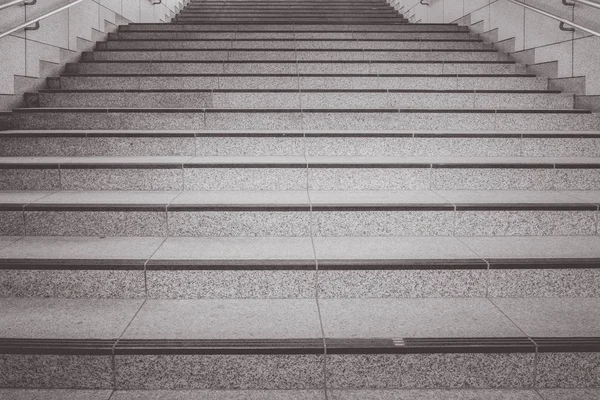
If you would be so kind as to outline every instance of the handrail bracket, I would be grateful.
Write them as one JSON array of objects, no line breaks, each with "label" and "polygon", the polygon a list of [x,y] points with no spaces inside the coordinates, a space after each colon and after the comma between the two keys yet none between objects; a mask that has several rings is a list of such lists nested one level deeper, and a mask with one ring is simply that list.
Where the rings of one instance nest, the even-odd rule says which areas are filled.
[{"label": "handrail bracket", "polygon": [[566,6],[570,6],[574,7],[576,4],[575,2],[571,2],[567,0],[562,0],[562,4]]},{"label": "handrail bracket", "polygon": [[563,31],[574,32],[575,30],[574,28],[570,27],[566,27],[566,26],[565,22],[560,22],[559,27],[559,29]]}]

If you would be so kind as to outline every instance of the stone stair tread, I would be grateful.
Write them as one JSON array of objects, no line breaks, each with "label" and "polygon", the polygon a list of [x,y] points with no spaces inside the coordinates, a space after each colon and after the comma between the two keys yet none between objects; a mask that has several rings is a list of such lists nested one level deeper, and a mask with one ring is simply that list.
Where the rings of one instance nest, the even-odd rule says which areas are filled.
[{"label": "stone stair tread", "polygon": [[304,262],[308,265],[315,263],[315,253],[319,262],[329,263],[336,262],[365,264],[370,261],[374,263],[393,262],[399,264],[410,262],[461,262],[474,261],[513,262],[518,269],[518,263],[526,264],[536,261],[600,259],[600,236],[507,236],[485,237],[392,237],[313,237],[314,247],[310,237],[93,237],[43,236],[8,237],[0,235],[0,258],[5,265],[13,260],[35,260],[53,263],[68,260],[80,260],[82,264],[103,261],[117,268],[125,262],[175,263],[216,263],[263,262],[269,264],[286,261]]},{"label": "stone stair tread", "polygon": [[289,206],[328,206],[341,207],[364,206],[377,207],[402,206],[406,207],[439,205],[467,207],[472,206],[516,206],[520,205],[543,206],[596,205],[600,204],[600,191],[541,191],[499,190],[479,191],[475,190],[437,191],[391,191],[381,190],[343,191],[320,191],[316,190],[302,191],[250,191],[246,190],[232,191],[66,191],[0,191],[0,207],[7,205],[19,205],[33,207],[40,205],[50,206],[48,210],[55,206],[115,206],[129,206],[132,211],[137,207],[143,208],[149,205],[161,207],[193,206],[224,207],[229,206],[279,208]]},{"label": "stone stair tread", "polygon": [[260,339],[266,340],[344,338],[486,338],[546,337],[563,338],[600,336],[600,298],[577,298],[525,299],[521,298],[489,299],[482,298],[426,299],[320,299],[318,303],[313,299],[146,300],[96,299],[25,299],[5,298],[0,300],[4,312],[0,317],[0,338],[61,339],[182,340],[237,340]]},{"label": "stone stair tread", "polygon": [[365,389],[361,390],[343,389],[329,389],[325,398],[325,390],[211,390],[179,390],[175,392],[168,390],[115,390],[53,389],[0,389],[0,398],[19,400],[63,400],[67,398],[71,400],[143,400],[160,400],[176,396],[177,400],[239,400],[243,399],[254,400],[327,400],[384,400],[393,399],[420,400],[424,399],[435,400],[461,400],[468,399],[507,400],[517,398],[523,400],[597,400],[600,396],[600,389],[588,388],[578,388],[574,389],[422,389]]},{"label": "stone stair tread", "polygon": [[163,165],[216,166],[273,165],[298,167],[307,166],[359,166],[384,166],[397,165],[426,167],[431,165],[440,166],[444,165],[449,167],[453,165],[467,167],[488,166],[514,166],[523,165],[536,166],[587,165],[593,166],[600,163],[600,157],[413,157],[373,156],[225,156],[96,156],[63,157],[41,156],[39,157],[0,157],[0,165],[66,165],[87,166],[134,165],[158,166]]}]

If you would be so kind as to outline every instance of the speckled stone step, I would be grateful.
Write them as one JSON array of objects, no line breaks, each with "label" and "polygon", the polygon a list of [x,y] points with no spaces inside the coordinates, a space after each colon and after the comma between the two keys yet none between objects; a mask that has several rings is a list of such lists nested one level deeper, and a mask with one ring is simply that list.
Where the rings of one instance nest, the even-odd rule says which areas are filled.
[{"label": "speckled stone step", "polygon": [[[82,90],[189,90],[195,89],[262,90],[274,89],[301,90],[319,90],[327,89],[348,90],[369,89],[402,90],[512,90],[548,90],[548,80],[531,75],[466,75],[446,74],[442,75],[410,74],[349,74],[343,75],[321,74],[244,74],[225,73],[221,74],[205,74],[172,76],[167,74],[157,75],[120,75],[107,79],[106,75],[64,75],[59,78],[48,78],[49,89]],[[377,107],[367,107],[373,109]]]},{"label": "speckled stone step", "polygon": [[334,51],[341,49],[355,49],[360,50],[383,49],[406,50],[411,49],[428,50],[432,49],[441,50],[472,50],[491,49],[491,46],[478,40],[404,40],[371,40],[321,39],[317,40],[311,39],[268,39],[263,40],[251,39],[223,39],[219,40],[207,39],[200,41],[196,39],[158,39],[150,40],[145,39],[141,40],[115,40],[96,43],[96,50],[134,50],[157,49],[161,50],[202,49],[328,49]]},{"label": "speckled stone step", "polygon": [[206,132],[184,131],[39,131],[0,131],[0,156],[209,156],[355,156],[422,157],[426,156],[493,157],[596,157],[600,152],[600,132],[481,132],[423,132],[401,131],[394,132],[292,131],[270,131],[254,132],[216,131]]},{"label": "speckled stone step", "polygon": [[172,24],[131,24],[119,27],[119,31],[206,31],[210,30],[215,31],[229,30],[242,31],[254,31],[258,30],[279,31],[346,31],[357,32],[361,31],[378,32],[434,31],[441,32],[469,32],[468,27],[454,24],[366,24],[362,23],[346,24],[341,23],[315,24],[268,24],[264,23],[250,24],[230,24],[208,23],[202,24],[182,23]]},{"label": "speckled stone step", "polygon": [[401,91],[373,90],[337,90],[325,91],[316,89],[299,91],[295,90],[254,90],[242,91],[217,89],[219,90],[177,91],[132,91],[112,90],[72,91],[48,90],[26,94],[26,102],[29,107],[48,107],[52,108],[81,107],[99,108],[103,106],[113,108],[240,108],[244,107],[259,108],[368,108],[376,107],[409,109],[414,108],[422,109],[427,107],[461,109],[568,109],[574,106],[574,95],[548,91],[530,92],[491,91],[487,92],[447,91],[421,91],[417,90]]},{"label": "speckled stone step", "polygon": [[417,130],[446,131],[450,130],[471,131],[545,131],[549,130],[578,131],[600,130],[600,117],[586,110],[548,110],[470,109],[391,109],[241,109],[193,108],[179,109],[165,108],[161,109],[87,108],[23,108],[0,114],[0,124],[4,129],[45,130],[69,129],[74,130],[142,130],[154,129],[173,130],[240,130],[247,131],[249,126],[254,130],[338,130],[343,131],[364,130],[393,131],[399,128],[410,127]]},{"label": "speckled stone step", "polygon": [[137,74],[141,75],[168,74],[172,76],[191,74],[205,74],[210,73],[223,74],[335,74],[493,74],[497,75],[512,74],[518,74],[522,75],[526,73],[525,66],[511,61],[497,62],[407,62],[401,61],[393,62],[377,61],[372,62],[356,61],[337,62],[339,61],[329,61],[231,61],[197,61],[179,62],[175,61],[103,62],[97,61],[74,64],[67,64],[66,72],[70,74],[87,75],[117,75]]},{"label": "speckled stone step", "polygon": [[595,298],[599,297],[600,259],[598,236],[450,237],[312,237],[237,237],[170,237],[163,242],[163,237],[91,237],[29,236],[24,238],[4,236],[0,240],[0,293],[3,297],[116,298],[196,299],[205,298],[314,298],[316,292],[322,298],[482,298]]},{"label": "speckled stone step", "polygon": [[196,190],[202,191],[211,190],[305,190],[308,182],[310,190],[600,190],[600,163],[597,158],[454,157],[272,157],[177,157],[155,156],[151,157],[6,157],[0,158],[0,167],[3,173],[0,182],[0,190]]},{"label": "speckled stone step", "polygon": [[327,32],[323,31],[229,31],[222,31],[121,31],[114,33],[109,33],[108,40],[146,40],[151,39],[170,40],[174,39],[185,40],[204,40],[227,39],[231,40],[258,39],[311,39],[318,40],[323,39],[370,40],[374,39],[387,40],[458,40],[473,39],[478,37],[468,32],[425,32],[421,31],[409,32],[373,32],[331,31]]},{"label": "speckled stone step", "polygon": [[4,361],[1,368],[13,372],[0,374],[3,388],[25,387],[118,389],[321,389],[461,388],[468,384],[470,388],[544,389],[570,385],[598,386],[598,377],[587,373],[586,366],[597,362],[600,348],[598,336],[598,299],[518,299],[320,299],[318,305],[314,299],[175,300],[15,299],[1,299],[3,314],[1,350]]},{"label": "speckled stone step", "polygon": [[138,50],[108,50],[82,53],[82,59],[87,62],[94,61],[212,61],[304,61],[336,60],[341,61],[507,61],[509,56],[492,49],[468,50],[431,50],[357,49],[303,49],[240,49],[158,50],[154,49]]},{"label": "speckled stone step", "polygon": [[[530,193],[510,192],[444,192],[439,194],[427,191],[407,192],[368,191],[356,192],[308,192],[295,191],[273,192],[185,192],[181,193],[89,192],[62,192],[31,200],[35,193],[0,193],[0,234],[14,236],[126,236],[223,237],[264,236],[305,237],[312,235],[325,237],[372,236],[525,236],[593,236],[597,234],[598,205],[600,198],[597,192],[591,193],[587,200],[555,192]],[[309,172],[308,185],[312,184]]]}]

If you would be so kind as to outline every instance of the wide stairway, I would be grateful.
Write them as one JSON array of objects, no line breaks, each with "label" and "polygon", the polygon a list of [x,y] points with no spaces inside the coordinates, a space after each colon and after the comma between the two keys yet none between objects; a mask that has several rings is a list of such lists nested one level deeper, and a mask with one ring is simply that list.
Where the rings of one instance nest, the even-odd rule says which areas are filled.
[{"label": "wide stairway", "polygon": [[124,25],[37,93],[26,94],[26,107],[0,114],[0,323],[0,399],[83,399],[106,400],[161,399],[359,400],[382,399],[598,400],[600,393],[600,117],[574,107],[574,96],[548,89],[548,80],[533,75],[458,24],[410,24],[382,0],[192,0],[171,23]]}]

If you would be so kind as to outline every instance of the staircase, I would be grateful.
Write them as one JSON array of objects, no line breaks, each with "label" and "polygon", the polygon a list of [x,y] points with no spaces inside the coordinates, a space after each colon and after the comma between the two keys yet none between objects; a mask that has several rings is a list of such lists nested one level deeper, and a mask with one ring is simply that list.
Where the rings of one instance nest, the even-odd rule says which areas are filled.
[{"label": "staircase", "polygon": [[0,276],[0,399],[303,399],[463,399],[600,400],[600,117],[573,107],[573,95],[548,90],[547,78],[536,77],[460,25],[410,24],[383,0],[193,0],[170,24],[133,24],[122,26],[39,92],[26,94],[26,106],[0,116]]}]

